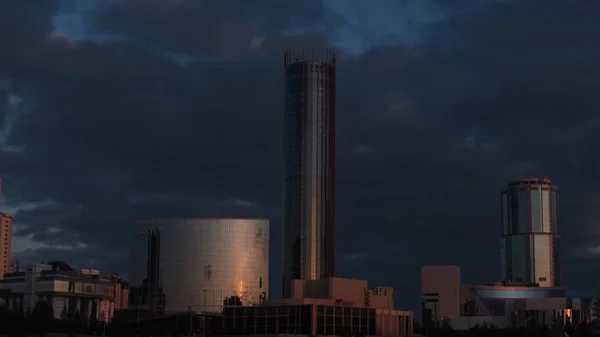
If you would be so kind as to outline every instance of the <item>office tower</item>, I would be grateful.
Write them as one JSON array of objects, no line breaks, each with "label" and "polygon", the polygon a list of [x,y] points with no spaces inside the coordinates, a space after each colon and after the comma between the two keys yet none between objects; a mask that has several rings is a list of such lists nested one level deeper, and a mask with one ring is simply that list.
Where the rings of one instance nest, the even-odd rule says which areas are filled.
[{"label": "office tower", "polygon": [[[3,279],[5,273],[12,271],[11,254],[12,223],[13,218],[11,214],[8,214],[0,212],[0,279]],[[0,178],[0,206],[1,208],[2,194],[2,181]]]},{"label": "office tower", "polygon": [[505,281],[512,282],[536,283],[543,287],[560,286],[559,229],[559,195],[558,188],[548,179],[533,178],[510,182],[507,189],[502,192],[502,244],[501,253],[503,277]]},{"label": "office tower", "polygon": [[269,296],[269,241],[270,225],[268,219],[252,218],[195,218],[191,219],[172,219],[144,221],[136,224],[138,246],[133,246],[130,291],[130,307],[147,307],[152,311],[159,314],[166,314],[186,311],[203,312],[221,312],[223,305],[255,305],[263,303]]},{"label": "office tower", "polygon": [[285,168],[283,234],[283,270],[282,289],[284,298],[290,297],[291,281],[295,279],[311,280],[334,276],[335,222],[335,145],[336,125],[335,121],[336,105],[336,62],[335,55],[328,51],[320,54],[309,51],[292,51],[284,54],[285,81],[285,99],[284,134]]}]

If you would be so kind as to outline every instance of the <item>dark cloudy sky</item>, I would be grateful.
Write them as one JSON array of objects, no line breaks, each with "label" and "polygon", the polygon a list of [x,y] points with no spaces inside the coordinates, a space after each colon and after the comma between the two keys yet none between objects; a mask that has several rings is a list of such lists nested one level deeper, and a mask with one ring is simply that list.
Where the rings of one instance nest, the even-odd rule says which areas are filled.
[{"label": "dark cloudy sky", "polygon": [[596,284],[600,279],[597,261],[600,251],[600,174],[599,169],[600,93],[599,1],[495,0],[342,0],[250,1],[138,0],[116,1],[0,0],[0,175],[4,181],[4,211],[15,212],[14,254],[25,263],[58,258],[80,266],[125,273],[128,238],[122,233],[136,220],[151,218],[236,215],[265,215],[272,218],[272,294],[279,294],[282,176],[282,52],[291,45],[338,48],[338,178],[337,269],[342,277],[367,278],[371,284],[395,286],[400,307],[415,308],[421,264],[457,264],[463,267],[463,278],[472,283],[499,279],[500,191],[508,180],[528,176],[548,176],[561,188],[564,278],[569,285]]}]

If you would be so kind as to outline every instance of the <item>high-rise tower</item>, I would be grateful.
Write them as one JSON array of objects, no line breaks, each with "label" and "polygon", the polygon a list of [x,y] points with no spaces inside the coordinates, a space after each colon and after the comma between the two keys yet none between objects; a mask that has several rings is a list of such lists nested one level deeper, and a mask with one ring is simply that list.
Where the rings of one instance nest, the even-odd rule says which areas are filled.
[{"label": "high-rise tower", "polygon": [[[11,214],[7,214],[0,211],[0,279],[3,279],[4,273],[14,271],[12,265],[11,254],[12,222],[13,218]],[[0,178],[0,202],[2,199],[2,181]]]},{"label": "high-rise tower", "polygon": [[284,57],[285,79],[285,142],[285,173],[283,233],[283,297],[290,297],[291,281],[295,279],[313,280],[334,275],[335,225],[335,145],[336,125],[335,121],[336,105],[336,63],[334,53],[327,51],[320,53],[305,50],[285,52]]},{"label": "high-rise tower", "polygon": [[559,195],[558,188],[548,179],[533,178],[510,182],[507,189],[502,192],[502,246],[501,250],[502,266],[502,275],[505,281],[516,282],[536,283],[543,287],[560,286],[559,227]]}]

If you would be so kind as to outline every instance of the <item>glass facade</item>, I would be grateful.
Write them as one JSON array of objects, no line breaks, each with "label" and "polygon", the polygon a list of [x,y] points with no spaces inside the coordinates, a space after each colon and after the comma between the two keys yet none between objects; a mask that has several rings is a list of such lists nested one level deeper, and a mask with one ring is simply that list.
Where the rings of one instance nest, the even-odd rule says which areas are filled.
[{"label": "glass facade", "polygon": [[289,297],[292,279],[316,279],[334,275],[335,175],[335,68],[335,55],[327,53],[322,57],[307,57],[309,53],[299,52],[290,52],[285,54],[285,110],[284,126],[285,166],[283,252],[283,297]]},{"label": "glass facade", "polygon": [[[536,287],[476,286],[472,288],[471,298],[468,302],[473,304],[474,310],[471,315],[511,316],[519,321],[524,322],[533,315],[538,322],[552,322],[553,318],[560,318],[568,311],[573,313],[571,324],[579,323],[589,316],[589,309],[594,299],[598,294],[598,290],[594,288],[571,289],[543,287]],[[532,307],[538,307],[539,309],[525,310]],[[560,299],[560,301],[552,301],[552,299]],[[578,301],[579,305],[573,306]]]},{"label": "glass facade", "polygon": [[[370,336],[377,336],[377,310],[370,308],[318,305],[308,305],[269,306],[240,308],[230,307],[225,308],[223,314],[224,318],[223,325],[226,334],[273,334],[300,335],[331,336],[335,335]],[[400,322],[401,316],[395,316]],[[405,318],[402,323],[408,323]]]},{"label": "glass facade", "polygon": [[141,284],[131,284],[142,288],[141,295],[144,299],[131,299],[135,302],[152,307],[157,306],[153,311],[168,313],[188,311],[203,312],[221,312],[223,305],[253,305],[261,303],[268,298],[269,280],[269,219],[220,218],[201,219],[155,220],[136,224],[138,243],[134,246],[137,251],[132,254],[135,275],[138,283],[142,273],[145,277]]},{"label": "glass facade", "polygon": [[501,265],[504,280],[510,282],[536,283],[543,287],[551,287],[560,285],[560,272],[558,248],[559,232],[558,219],[558,189],[547,179],[525,179],[510,183],[508,189],[502,192],[502,246],[501,251],[502,261]]}]

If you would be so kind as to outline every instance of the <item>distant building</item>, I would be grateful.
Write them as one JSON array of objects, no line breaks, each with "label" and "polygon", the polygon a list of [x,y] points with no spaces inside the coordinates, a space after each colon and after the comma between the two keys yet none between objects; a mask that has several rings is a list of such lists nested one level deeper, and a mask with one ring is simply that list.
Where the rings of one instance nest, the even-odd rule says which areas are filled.
[{"label": "distant building", "polygon": [[263,305],[247,307],[230,306],[223,309],[223,334],[268,335],[296,335],[319,336],[347,335],[358,336],[413,336],[413,312],[407,311],[393,310],[393,289],[389,287],[380,287],[368,291],[367,281],[337,278],[324,278],[317,280],[293,280],[291,286],[291,298],[270,300]]},{"label": "distant building", "polygon": [[172,219],[144,221],[136,224],[137,242],[133,245],[131,275],[130,307],[147,309],[156,314],[163,315],[185,312],[221,312],[224,305],[231,303],[241,305],[253,305],[263,303],[269,296],[269,220],[258,218],[195,218],[193,219]]},{"label": "distant building", "polygon": [[474,285],[462,284],[460,274],[460,268],[456,266],[424,266],[421,273],[422,301],[422,322],[425,327],[440,326],[446,324],[457,330],[472,328],[476,325],[481,326],[487,325],[502,328],[514,327],[533,323],[550,325],[557,324],[561,326],[568,322],[574,325],[589,320],[594,312],[592,308],[594,298],[598,296],[598,288],[570,289],[555,287],[540,287],[536,284],[499,282],[488,285]]},{"label": "distant building", "polygon": [[286,52],[284,56],[285,80],[284,142],[285,162],[283,237],[283,297],[290,297],[291,280],[300,279],[312,280],[334,276],[335,230],[335,206],[336,84],[336,59],[334,53],[327,51],[319,53],[308,50]]},{"label": "distant building", "polygon": [[11,252],[12,224],[13,216],[10,214],[0,213],[0,280],[2,279],[5,273],[12,271],[11,260]]},{"label": "distant building", "polygon": [[0,178],[0,280],[2,279],[5,273],[13,271],[13,266],[11,263],[11,251],[12,229],[13,216],[11,214],[3,213],[1,212],[2,200],[2,181]]},{"label": "distant building", "polygon": [[19,270],[19,261],[15,259],[11,259],[9,263],[9,267],[7,269],[6,273],[11,273],[18,272]]},{"label": "distant building", "polygon": [[560,227],[559,222],[559,192],[557,187],[553,185],[549,179],[532,178],[510,182],[508,188],[502,192],[502,246],[501,255],[503,280],[509,282],[535,283],[542,287],[552,287],[561,285],[559,246]]},{"label": "distant building", "polygon": [[6,305],[12,310],[16,311],[31,312],[38,301],[48,301],[52,306],[56,318],[63,318],[78,314],[85,320],[92,318],[102,321],[109,322],[113,315],[115,310],[123,309],[127,304],[122,299],[127,297],[127,284],[122,281],[115,275],[101,275],[98,270],[83,269],[75,270],[65,263],[57,261],[44,264],[36,264],[27,266],[24,272],[19,272],[6,274],[4,279],[0,281],[0,304]]}]

